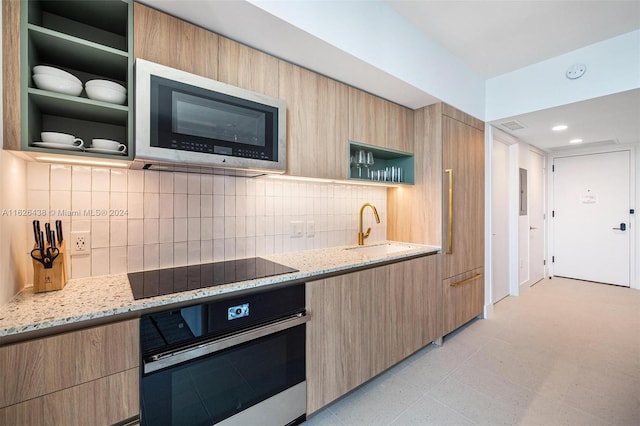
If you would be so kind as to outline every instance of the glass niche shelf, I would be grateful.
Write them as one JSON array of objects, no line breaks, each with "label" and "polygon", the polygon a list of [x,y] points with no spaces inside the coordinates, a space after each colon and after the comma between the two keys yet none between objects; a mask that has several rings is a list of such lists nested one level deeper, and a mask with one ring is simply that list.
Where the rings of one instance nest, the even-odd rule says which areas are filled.
[{"label": "glass niche shelf", "polygon": [[414,155],[410,153],[368,145],[359,142],[349,141],[349,160],[350,164],[349,171],[349,179],[355,180],[375,182],[390,184],[399,184],[412,185],[415,183],[414,172]]}]

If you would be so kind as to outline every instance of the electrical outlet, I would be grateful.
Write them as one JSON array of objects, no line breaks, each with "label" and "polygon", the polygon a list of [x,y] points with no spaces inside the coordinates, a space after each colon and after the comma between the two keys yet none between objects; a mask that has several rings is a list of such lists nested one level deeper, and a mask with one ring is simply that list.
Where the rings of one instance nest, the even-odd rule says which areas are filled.
[{"label": "electrical outlet", "polygon": [[71,232],[71,236],[70,241],[68,241],[71,256],[80,255],[86,255],[90,254],[91,249],[90,232]]},{"label": "electrical outlet", "polygon": [[303,228],[305,224],[301,221],[291,221],[290,224],[290,237],[293,238],[301,238],[304,234]]}]

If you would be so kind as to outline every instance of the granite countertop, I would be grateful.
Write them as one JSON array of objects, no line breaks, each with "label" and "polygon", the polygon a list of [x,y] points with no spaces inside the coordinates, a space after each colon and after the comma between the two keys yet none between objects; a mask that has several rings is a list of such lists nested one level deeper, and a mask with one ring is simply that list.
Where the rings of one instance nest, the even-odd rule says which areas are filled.
[{"label": "granite countertop", "polygon": [[85,321],[87,326],[96,322],[106,322],[135,317],[142,315],[143,311],[174,304],[185,303],[228,293],[274,284],[315,279],[321,279],[323,276],[391,262],[400,261],[410,258],[437,253],[441,247],[415,244],[410,244],[410,249],[388,254],[375,251],[386,243],[379,243],[364,247],[374,252],[353,250],[353,247],[340,247],[270,255],[261,257],[300,270],[297,272],[172,294],[143,299],[134,300],[129,284],[127,274],[121,274],[70,280],[63,290],[43,293],[34,293],[30,286],[25,289],[5,305],[0,307],[0,345],[12,341],[21,340],[59,331],[70,326],[81,328]]}]

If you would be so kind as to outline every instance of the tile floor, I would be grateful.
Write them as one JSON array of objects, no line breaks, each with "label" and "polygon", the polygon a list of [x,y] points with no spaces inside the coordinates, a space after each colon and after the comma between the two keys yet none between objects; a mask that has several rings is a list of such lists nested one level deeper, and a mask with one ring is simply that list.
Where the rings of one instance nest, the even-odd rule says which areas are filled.
[{"label": "tile floor", "polygon": [[495,305],[493,317],[485,320],[475,320],[446,337],[443,347],[430,345],[309,418],[305,425],[612,425],[640,426],[640,291],[631,289],[561,278],[545,280],[526,290],[521,296],[506,298]]}]

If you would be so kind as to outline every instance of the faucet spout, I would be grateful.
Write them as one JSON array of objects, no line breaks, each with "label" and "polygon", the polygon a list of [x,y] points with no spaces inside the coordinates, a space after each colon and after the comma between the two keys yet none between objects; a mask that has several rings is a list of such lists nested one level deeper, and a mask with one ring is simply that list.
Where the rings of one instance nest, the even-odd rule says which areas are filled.
[{"label": "faucet spout", "polygon": [[358,245],[364,245],[364,240],[369,237],[371,231],[371,227],[367,229],[366,233],[363,232],[363,213],[366,207],[370,207],[373,211],[376,223],[380,223],[380,219],[377,210],[375,206],[369,203],[366,203],[361,206],[359,214],[359,224],[358,241]]}]

